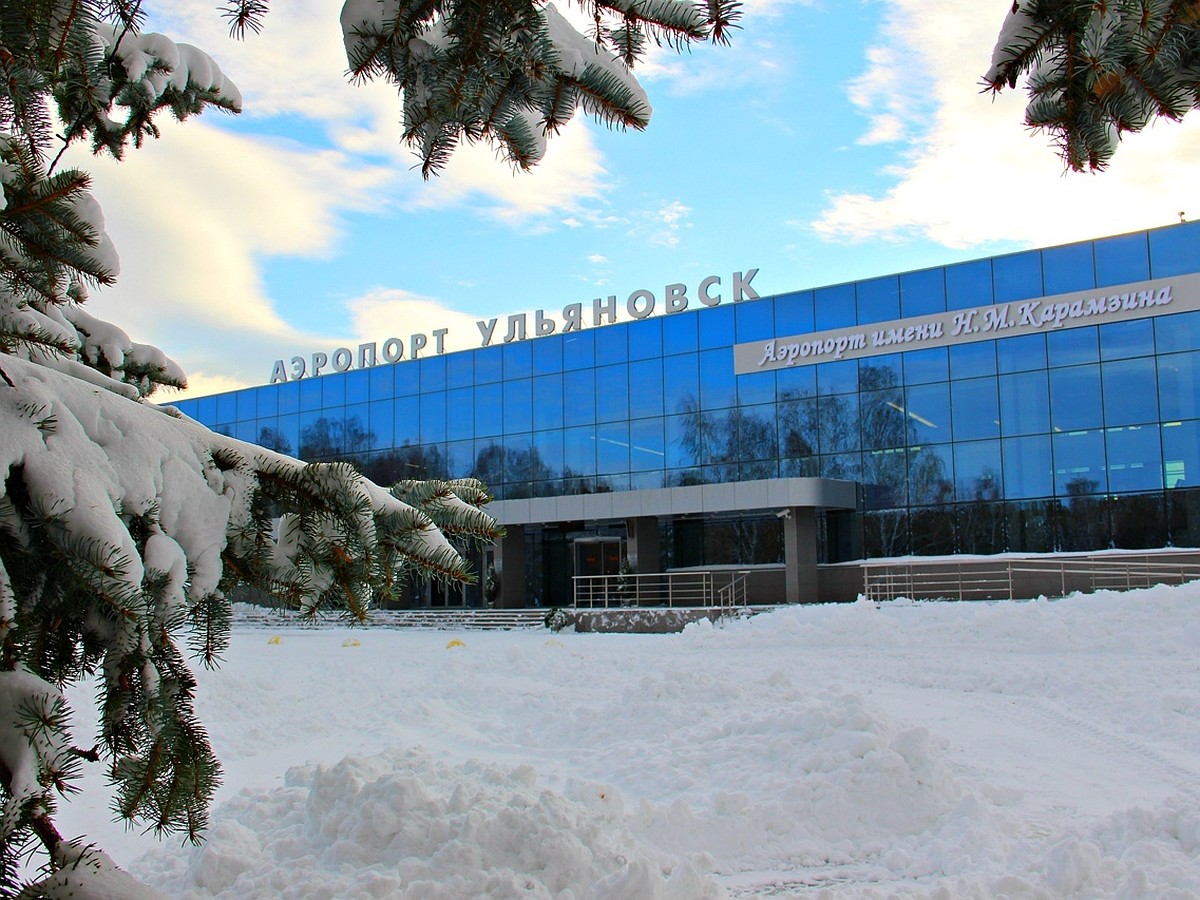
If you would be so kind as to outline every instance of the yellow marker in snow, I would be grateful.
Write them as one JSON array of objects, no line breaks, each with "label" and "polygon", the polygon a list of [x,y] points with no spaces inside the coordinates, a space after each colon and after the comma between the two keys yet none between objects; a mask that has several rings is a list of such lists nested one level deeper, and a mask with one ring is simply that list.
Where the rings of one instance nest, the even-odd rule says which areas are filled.
[{"label": "yellow marker in snow", "polygon": [[447,645],[447,649],[458,647],[464,647],[466,646],[464,642],[458,639],[452,639]]},{"label": "yellow marker in snow", "polygon": [[281,637],[277,635],[270,638],[267,643],[270,645],[281,645],[282,641]]},{"label": "yellow marker in snow", "polygon": [[356,639],[352,638],[347,638],[349,639],[344,640],[342,644],[343,647],[356,647],[361,646],[360,642]]}]

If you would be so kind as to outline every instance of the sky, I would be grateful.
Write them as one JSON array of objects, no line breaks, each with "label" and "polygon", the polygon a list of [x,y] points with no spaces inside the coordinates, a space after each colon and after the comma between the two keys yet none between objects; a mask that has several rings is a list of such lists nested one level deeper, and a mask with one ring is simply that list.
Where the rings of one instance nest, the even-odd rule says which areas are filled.
[{"label": "sky", "polygon": [[478,322],[498,318],[499,341],[509,316],[543,310],[560,321],[563,307],[600,298],[617,295],[620,321],[631,292],[650,289],[662,309],[666,284],[685,283],[692,298],[703,277],[721,275],[728,303],[733,273],[758,269],[752,287],[763,296],[1005,252],[1165,225],[1200,215],[1200,183],[1193,166],[1200,153],[1200,119],[1159,123],[1124,142],[1103,174],[1066,174],[1047,137],[1023,129],[1024,96],[1018,89],[993,98],[980,87],[1008,0],[748,0],[730,47],[701,46],[681,55],[657,50],[635,70],[655,109],[646,132],[619,132],[579,117],[551,142],[545,160],[531,173],[515,173],[486,146],[465,146],[438,178],[423,182],[411,151],[400,143],[400,98],[386,83],[349,84],[335,2],[304,0],[274,5],[260,34],[232,40],[213,2],[162,0],[150,5],[147,28],[205,49],[243,93],[244,111],[238,117],[212,111],[181,124],[163,119],[161,137],[116,163],[74,147],[70,161],[88,170],[122,263],[117,285],[93,292],[90,311],[169,353],[189,374],[188,398],[270,381],[276,360],[305,357],[445,328],[447,352],[481,346]]}]

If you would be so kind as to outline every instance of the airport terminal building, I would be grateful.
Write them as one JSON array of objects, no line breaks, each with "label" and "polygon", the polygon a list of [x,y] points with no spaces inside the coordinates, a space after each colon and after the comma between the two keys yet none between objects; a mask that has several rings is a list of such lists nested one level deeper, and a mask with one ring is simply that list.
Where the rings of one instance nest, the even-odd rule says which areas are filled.
[{"label": "airport terminal building", "polygon": [[[579,576],[735,569],[775,573],[778,600],[834,599],[821,587],[821,569],[853,560],[914,555],[1024,553],[1200,546],[1200,222],[769,296],[756,295],[752,270],[565,308],[560,322],[542,313],[481,323],[479,349],[441,354],[441,333],[398,341],[278,362],[268,385],[173,404],[215,430],[313,460],[351,459],[372,479],[479,477],[497,496],[490,510],[509,532],[476,566],[499,571],[499,606],[568,606]],[[482,605],[480,586],[453,594],[426,586],[413,605]]]}]

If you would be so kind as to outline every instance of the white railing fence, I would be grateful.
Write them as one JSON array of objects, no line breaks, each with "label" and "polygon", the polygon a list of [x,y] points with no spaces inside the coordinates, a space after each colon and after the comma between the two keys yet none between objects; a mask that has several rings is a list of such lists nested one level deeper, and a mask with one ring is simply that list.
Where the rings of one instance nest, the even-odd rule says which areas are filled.
[{"label": "white railing fence", "polygon": [[724,572],[694,571],[623,575],[574,576],[574,608],[665,607],[712,607],[729,608],[747,605],[749,573],[744,571]]}]

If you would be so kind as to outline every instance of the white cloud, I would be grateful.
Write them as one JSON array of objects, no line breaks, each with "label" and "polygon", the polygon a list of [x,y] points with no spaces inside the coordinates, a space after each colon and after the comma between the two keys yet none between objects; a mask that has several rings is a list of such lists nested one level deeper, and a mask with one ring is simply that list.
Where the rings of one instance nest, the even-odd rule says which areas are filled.
[{"label": "white cloud", "polygon": [[[995,98],[980,93],[980,75],[987,67],[1004,10],[987,15],[952,0],[896,0],[891,6],[866,76],[850,86],[863,101],[870,88],[889,89],[898,83],[907,85],[908,99],[926,92],[934,107],[929,113],[909,102],[874,104],[890,115],[905,115],[903,127],[910,140],[906,154],[887,173],[896,182],[882,194],[834,193],[813,227],[823,238],[847,240],[927,238],[952,247],[967,247],[990,241],[1014,241],[1030,245],[1050,244],[1176,222],[1179,210],[1200,209],[1200,180],[1195,179],[1195,161],[1200,155],[1200,123],[1194,115],[1182,124],[1160,122],[1143,134],[1127,136],[1109,170],[1099,175],[1066,174],[1046,135],[1031,134],[1023,127],[1024,93],[1012,90]],[[882,133],[877,120],[867,134]]]},{"label": "white cloud", "polygon": [[443,339],[446,353],[480,346],[480,331],[476,324],[479,318],[450,308],[435,299],[421,296],[402,290],[379,288],[367,294],[347,301],[345,305],[350,317],[354,343],[375,343],[380,348],[390,338],[394,337],[408,342],[405,352],[407,359],[412,335],[421,334],[428,338],[428,351],[432,352],[434,345],[432,334],[437,329],[448,329]]}]

